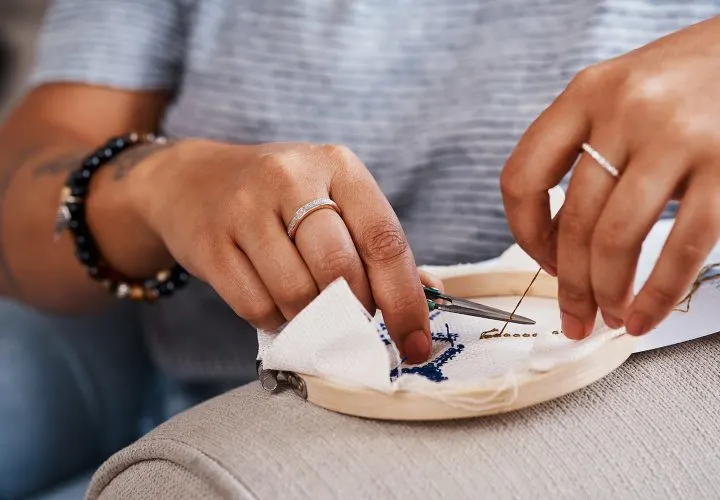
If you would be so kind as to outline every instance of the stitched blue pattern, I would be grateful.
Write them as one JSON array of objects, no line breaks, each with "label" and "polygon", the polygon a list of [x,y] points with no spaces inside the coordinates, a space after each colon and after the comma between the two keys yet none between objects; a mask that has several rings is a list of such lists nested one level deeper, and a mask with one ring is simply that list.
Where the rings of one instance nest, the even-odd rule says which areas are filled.
[{"label": "stitched blue pattern", "polygon": [[448,379],[442,372],[441,367],[454,358],[463,351],[465,346],[458,343],[456,347],[450,347],[439,356],[422,366],[416,367],[403,368],[401,371],[402,374],[417,374],[423,376],[428,379],[435,382],[440,382]]},{"label": "stitched blue pattern", "polygon": [[399,375],[399,368],[402,364],[404,362],[408,359],[406,355],[400,362],[397,367],[393,368],[390,373],[390,376],[391,382],[395,380]]},{"label": "stitched blue pattern", "polygon": [[455,346],[455,342],[458,337],[458,333],[450,333],[449,326],[446,322],[445,326],[446,328],[446,333],[432,333],[431,336],[432,340],[438,342],[448,342],[452,348]]},{"label": "stitched blue pattern", "polygon": [[383,323],[379,323],[379,327],[381,331],[379,335],[381,339],[385,345],[389,345],[392,343],[390,337],[389,337],[387,328],[385,324]]},{"label": "stitched blue pattern", "polygon": [[464,344],[454,344],[458,337],[457,333],[450,332],[448,324],[445,324],[446,332],[442,333],[433,333],[432,338],[434,342],[450,343],[450,346],[432,360],[421,366],[410,367],[399,369],[397,367],[391,370],[390,375],[391,381],[395,380],[400,374],[417,374],[423,376],[429,380],[436,382],[441,382],[447,379],[442,370],[443,366],[453,359],[465,349]]}]

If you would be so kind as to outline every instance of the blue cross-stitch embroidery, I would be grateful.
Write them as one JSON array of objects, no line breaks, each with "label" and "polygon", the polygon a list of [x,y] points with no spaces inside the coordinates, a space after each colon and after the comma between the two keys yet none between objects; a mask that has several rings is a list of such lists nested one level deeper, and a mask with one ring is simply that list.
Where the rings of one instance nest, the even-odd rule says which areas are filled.
[{"label": "blue cross-stitch embroidery", "polygon": [[446,350],[440,355],[433,360],[419,367],[415,367],[403,368],[401,371],[402,374],[417,374],[423,376],[428,379],[435,382],[440,382],[448,379],[441,370],[441,367],[454,358],[463,351],[465,346],[462,344],[458,344],[454,347],[451,347]]},{"label": "blue cross-stitch embroidery", "polygon": [[389,345],[391,344],[391,340],[387,332],[388,332],[386,325],[383,323],[379,323],[379,327],[381,331],[379,335],[381,339],[385,345]]},{"label": "blue cross-stitch embroidery", "polygon": [[431,333],[431,337],[433,341],[442,342],[448,342],[452,348],[456,345],[454,343],[458,337],[458,333],[452,333],[450,332],[448,324],[445,324],[446,329],[446,333]]},{"label": "blue cross-stitch embroidery", "polygon": [[465,346],[454,342],[458,339],[458,334],[450,332],[449,325],[446,324],[446,333],[433,333],[432,338],[434,342],[447,342],[450,346],[432,360],[421,366],[402,368],[396,367],[390,371],[390,377],[391,381],[395,380],[400,374],[415,374],[423,376],[429,380],[436,382],[447,380],[447,377],[443,374],[442,367],[464,350]]}]

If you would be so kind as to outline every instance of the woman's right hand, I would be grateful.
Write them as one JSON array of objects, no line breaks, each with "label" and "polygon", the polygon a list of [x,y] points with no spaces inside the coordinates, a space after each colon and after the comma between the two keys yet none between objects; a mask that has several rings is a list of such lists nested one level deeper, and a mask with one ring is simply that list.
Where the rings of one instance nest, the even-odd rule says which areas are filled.
[{"label": "woman's right hand", "polygon": [[[382,310],[390,335],[409,362],[423,362],[429,357],[430,345],[427,304],[421,287],[421,278],[400,224],[389,203],[365,166],[349,149],[339,146],[286,143],[240,146],[202,140],[185,140],[157,154],[156,160],[139,166],[130,176],[133,207],[150,230],[158,236],[171,255],[193,275],[211,285],[239,316],[258,328],[272,331],[294,317],[329,284],[338,277],[344,277],[355,294],[369,311]],[[293,242],[287,235],[286,226],[300,207],[316,198],[332,198],[340,208],[342,217],[330,209],[317,210],[300,224]]]}]

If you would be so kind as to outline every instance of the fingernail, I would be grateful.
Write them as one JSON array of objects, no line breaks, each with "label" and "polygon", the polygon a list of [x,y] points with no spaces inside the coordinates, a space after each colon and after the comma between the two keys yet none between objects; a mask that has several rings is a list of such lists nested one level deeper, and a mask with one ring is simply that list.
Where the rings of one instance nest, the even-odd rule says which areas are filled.
[{"label": "fingernail", "polygon": [[562,311],[561,315],[562,329],[565,335],[569,338],[575,340],[579,340],[585,337],[585,328],[583,324],[580,320],[573,316]]},{"label": "fingernail", "polygon": [[645,314],[641,312],[635,312],[631,314],[631,315],[627,323],[626,332],[631,335],[637,336],[645,334],[649,330],[648,326],[649,322],[649,318]]},{"label": "fingernail", "polygon": [[554,265],[549,263],[545,263],[543,267],[542,265],[544,271],[548,274],[553,277],[557,277],[557,269]]},{"label": "fingernail", "polygon": [[442,292],[444,292],[444,285],[442,280],[437,276],[433,274],[426,271],[424,271],[424,273],[430,282],[429,284]]},{"label": "fingernail", "polygon": [[423,362],[429,358],[430,352],[430,342],[427,335],[424,331],[415,331],[406,337],[403,342],[403,351],[410,364],[415,364]]},{"label": "fingernail", "polygon": [[604,322],[611,328],[614,329],[622,328],[623,324],[622,320],[616,317],[609,314],[604,313],[602,314]]}]

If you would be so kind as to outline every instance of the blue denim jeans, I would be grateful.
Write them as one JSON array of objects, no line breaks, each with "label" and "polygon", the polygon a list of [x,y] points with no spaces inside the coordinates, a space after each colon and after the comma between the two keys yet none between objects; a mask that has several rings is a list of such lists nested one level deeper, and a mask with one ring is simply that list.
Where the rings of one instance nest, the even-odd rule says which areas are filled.
[{"label": "blue denim jeans", "polygon": [[213,383],[185,383],[173,380],[156,371],[146,351],[136,310],[129,304],[121,304],[104,314],[82,318],[62,318],[45,315],[12,302],[0,300],[0,499],[42,496],[60,485],[71,483],[75,477],[87,476],[111,454],[129,444],[174,414],[238,385],[243,382]]},{"label": "blue denim jeans", "polygon": [[80,319],[49,317],[8,301],[0,301],[0,498],[20,498],[66,480],[97,465],[109,454],[138,437],[144,402],[143,395],[151,378],[151,365],[143,348],[135,315],[125,306],[102,315]]}]

